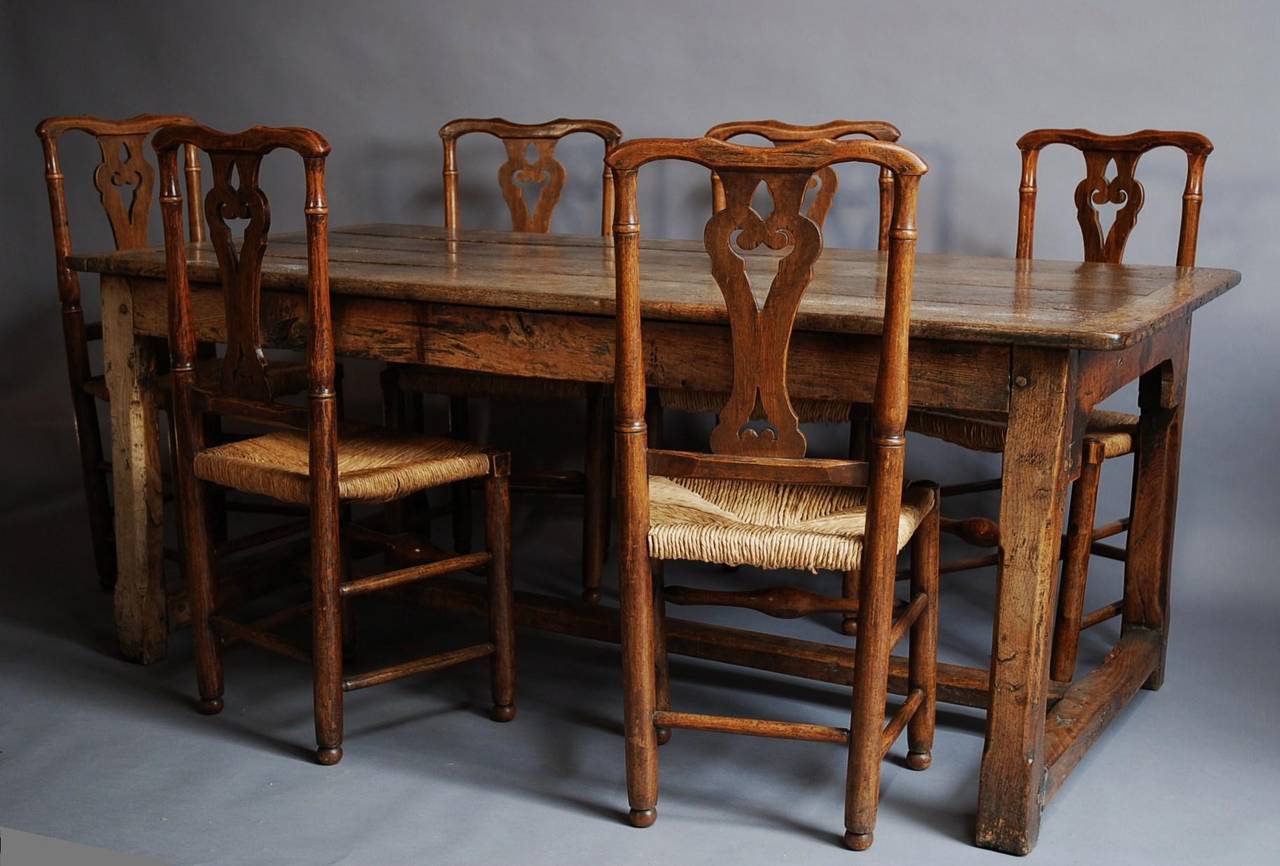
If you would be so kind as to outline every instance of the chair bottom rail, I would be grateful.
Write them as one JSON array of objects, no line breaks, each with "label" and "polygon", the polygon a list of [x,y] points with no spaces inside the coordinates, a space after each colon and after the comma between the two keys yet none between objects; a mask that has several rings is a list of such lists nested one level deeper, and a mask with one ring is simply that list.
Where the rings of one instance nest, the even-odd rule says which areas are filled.
[{"label": "chair bottom rail", "polygon": [[736,734],[761,737],[847,744],[849,740],[849,731],[845,728],[818,724],[660,710],[653,713],[654,725],[661,727]]},{"label": "chair bottom rail", "polygon": [[890,648],[897,646],[927,607],[930,601],[927,593],[916,593],[909,602],[897,603],[894,609],[894,618],[890,634],[889,643]]},{"label": "chair bottom rail", "polygon": [[894,713],[889,719],[882,732],[881,745],[881,758],[888,753],[911,719],[922,706],[924,698],[924,691],[918,688],[913,688],[908,694],[905,701]]},{"label": "chair bottom rail", "polygon": [[425,580],[449,573],[467,570],[488,564],[493,558],[487,550],[474,553],[461,555],[356,579],[345,582],[340,586],[340,594],[345,598],[381,591],[406,584]]},{"label": "chair bottom rail", "polygon": [[[265,617],[252,624],[245,624],[224,616],[212,616],[209,623],[219,635],[224,645],[247,644],[308,664],[313,662],[313,653],[308,648],[257,626],[274,625],[308,614],[312,606],[308,603],[288,608]],[[495,652],[495,645],[487,642],[431,655],[343,677],[342,691],[354,691],[415,675],[437,671],[491,655]]]},{"label": "chair bottom rail", "polygon": [[244,643],[306,663],[312,662],[312,654],[309,649],[280,636],[259,628],[239,622],[226,616],[211,616],[209,622],[225,643]]},{"label": "chair bottom rail", "polygon": [[492,655],[496,651],[493,643],[482,643],[372,670],[343,678],[342,691],[352,691],[389,682],[411,676],[440,670]]},{"label": "chair bottom rail", "polygon": [[[668,617],[666,621],[668,652],[845,686],[853,683],[854,652],[851,646],[830,644]],[[517,626],[618,644],[620,640],[618,608],[528,592],[516,592],[514,614]],[[447,578],[407,590],[416,601],[434,610],[477,617],[488,616],[484,586]],[[984,668],[940,662],[937,666],[938,701],[976,708],[987,707],[991,674]],[[902,696],[908,693],[908,659],[894,655],[890,661],[889,691]],[[1062,697],[1068,685],[1051,681],[1048,696],[1050,703]]]},{"label": "chair bottom rail", "polygon": [[1080,625],[1081,630],[1093,627],[1120,615],[1123,610],[1123,600],[1118,600],[1109,604],[1089,612],[1082,617]]}]

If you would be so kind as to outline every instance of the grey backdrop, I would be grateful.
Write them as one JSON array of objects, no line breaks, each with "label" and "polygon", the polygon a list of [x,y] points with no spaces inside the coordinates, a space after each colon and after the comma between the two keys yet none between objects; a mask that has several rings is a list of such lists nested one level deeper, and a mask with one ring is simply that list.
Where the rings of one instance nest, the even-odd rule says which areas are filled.
[{"label": "grey backdrop", "polygon": [[[333,224],[375,220],[439,223],[439,124],[457,115],[501,116],[527,123],[563,115],[611,118],[630,136],[695,135],[722,119],[771,117],[805,124],[838,117],[891,119],[932,168],[920,192],[921,250],[1010,256],[1015,232],[1019,134],[1037,126],[1082,126],[1111,134],[1151,127],[1202,130],[1217,146],[1207,168],[1198,262],[1242,270],[1244,284],[1195,316],[1175,569],[1175,645],[1183,628],[1222,664],[1212,675],[1240,683],[1247,711],[1230,725],[1273,725],[1277,687],[1277,458],[1280,301],[1272,284],[1279,267],[1280,186],[1277,169],[1280,6],[1273,2],[1082,2],[886,3],[651,0],[647,2],[285,3],[19,3],[0,3],[0,171],[3,292],[0,296],[1,515],[19,523],[38,513],[62,514],[57,537],[77,546],[85,538],[66,395],[39,146],[31,130],[43,115],[80,112],[121,117],[144,111],[188,113],[225,130],[258,123],[307,125],[323,132],[334,146],[328,172]],[[1127,253],[1130,262],[1172,263],[1183,162],[1174,154],[1154,153],[1141,165],[1149,199]],[[670,168],[643,177],[642,220],[650,236],[697,237],[708,198],[704,173]],[[1081,169],[1077,155],[1046,154],[1036,250],[1042,258],[1079,258],[1080,243],[1069,195]],[[597,150],[584,144],[564,147],[572,178],[556,230],[597,230]],[[463,146],[464,221],[500,227],[502,206],[489,181],[498,159],[478,141]],[[870,180],[851,180],[830,221],[829,245],[867,244],[871,236]],[[78,179],[68,170],[79,248],[104,247],[108,238],[94,207],[87,162]],[[993,463],[931,444],[911,450],[917,472],[949,481]],[[1108,473],[1103,510],[1112,513],[1127,504],[1127,466]],[[277,231],[299,227],[296,187],[280,186],[290,196],[273,200]],[[1275,769],[1275,746],[1257,760]],[[1187,683],[1181,700],[1195,701],[1195,683]],[[1112,402],[1132,406],[1132,392]]]}]

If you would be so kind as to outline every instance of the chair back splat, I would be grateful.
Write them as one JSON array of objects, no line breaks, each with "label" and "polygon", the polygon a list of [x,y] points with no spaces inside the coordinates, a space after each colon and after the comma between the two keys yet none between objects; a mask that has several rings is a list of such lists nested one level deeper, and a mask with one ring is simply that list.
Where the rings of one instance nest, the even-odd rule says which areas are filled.
[{"label": "chair back splat", "polygon": [[[620,527],[619,560],[628,790],[633,825],[648,826],[656,819],[657,745],[675,727],[848,743],[845,844],[858,850],[871,844],[878,800],[880,764],[887,750],[909,724],[909,767],[929,766],[935,693],[937,498],[932,484],[913,491],[909,516],[904,507],[905,426],[908,404],[908,344],[918,184],[927,167],[914,153],[894,143],[874,140],[838,141],[804,135],[801,141],[749,148],[715,138],[634,140],[617,145],[605,158],[614,174],[617,208],[614,229],[616,292],[616,432]],[[788,391],[787,358],[797,314],[823,248],[821,224],[803,211],[805,191],[815,175],[841,163],[866,163],[888,173],[892,186],[879,366],[874,394],[871,460],[812,460]],[[664,159],[696,163],[714,173],[722,198],[703,233],[712,274],[725,300],[734,381],[710,438],[710,453],[670,451],[649,446],[637,188],[640,167]],[[740,606],[785,618],[822,611],[858,614],[851,728],[670,711],[663,616],[664,603]],[[861,572],[856,599],[825,597],[797,587],[774,587],[750,593],[663,586],[661,561],[687,559],[770,568],[821,568]],[[887,723],[884,715],[890,650],[910,629],[912,634],[911,668],[917,678],[902,709]],[[895,606],[896,555],[908,542],[913,545],[913,598]],[[747,266],[775,269],[766,292],[753,291]],[[763,218],[750,204],[762,185],[772,197],[772,210]]]},{"label": "chair back splat", "polygon": [[[765,138],[775,145],[823,139],[836,140],[853,136],[865,136],[876,141],[897,142],[901,134],[897,127],[885,121],[836,120],[817,125],[796,125],[774,120],[737,121],[718,124],[707,131],[706,137],[726,141],[742,135],[754,135]],[[837,174],[830,165],[813,173],[806,185],[806,192],[817,187],[806,215],[821,228],[832,205],[838,188]],[[888,236],[893,210],[892,199],[893,183],[891,170],[882,167],[879,179],[879,224],[878,247],[881,251],[888,249]],[[714,210],[718,211],[726,207],[722,180],[713,171],[712,178]]]},{"label": "chair back splat", "polygon": [[[621,130],[614,124],[599,120],[563,118],[540,124],[518,124],[499,118],[484,119],[457,119],[445,124],[439,131],[444,151],[445,228],[456,229],[459,223],[459,195],[456,151],[458,138],[471,133],[485,133],[500,139],[508,156],[498,170],[498,181],[510,214],[513,232],[549,233],[554,210],[559,201],[566,178],[565,168],[554,156],[555,147],[563,137],[578,133],[594,134],[602,140],[607,152],[622,138]],[[610,170],[606,165],[604,169],[601,233],[607,236],[610,232],[613,218],[613,185]],[[537,186],[537,197],[531,202],[527,200],[524,185]]]},{"label": "chair back splat", "polygon": [[[305,129],[255,127],[240,133],[222,133],[193,123],[166,127],[153,141],[160,160],[168,283],[170,291],[170,342],[181,447],[185,441],[180,428],[187,425],[197,440],[186,444],[199,450],[196,412],[235,416],[274,426],[336,431],[335,359],[328,283],[327,210],[324,188],[324,163],[330,147],[320,134]],[[283,147],[302,156],[306,179],[305,205],[309,315],[307,346],[309,412],[275,403],[261,332],[261,269],[270,230],[270,207],[258,181],[263,156]],[[188,144],[207,153],[212,167],[211,187],[202,204],[218,263],[225,308],[226,349],[218,382],[197,387],[194,374],[196,339],[182,230],[182,199],[178,183],[177,149]],[[242,240],[237,247],[227,220],[246,220]]]},{"label": "chair back splat", "polygon": [[[181,115],[141,114],[125,120],[112,120],[84,115],[51,117],[40,122],[35,131],[41,142],[54,241],[56,279],[75,424],[97,568],[103,586],[113,586],[116,568],[112,517],[103,450],[103,438],[97,415],[96,400],[108,397],[104,379],[92,374],[89,344],[102,339],[101,323],[86,323],[78,274],[66,264],[73,248],[60,143],[67,132],[84,133],[96,139],[102,157],[92,176],[118,251],[148,246],[148,228],[156,173],[147,158],[146,141],[159,127],[191,120]],[[189,220],[191,242],[200,242],[204,236],[197,203],[201,185],[201,168],[195,152],[188,147],[185,154],[185,174],[192,208]]]},{"label": "chair back splat", "polygon": [[[1084,245],[1084,261],[1094,263],[1122,263],[1126,244],[1144,202],[1144,190],[1135,173],[1139,159],[1150,150],[1162,147],[1175,147],[1184,151],[1188,162],[1176,263],[1180,267],[1193,267],[1195,260],[1205,161],[1214,148],[1208,138],[1197,132],[1145,130],[1125,135],[1103,135],[1083,129],[1037,129],[1023,135],[1017,143],[1022,155],[1022,170],[1017,241],[1017,258],[1032,259],[1037,190],[1037,164],[1040,151],[1051,144],[1065,144],[1081,151],[1086,164],[1086,176],[1075,188],[1075,202]],[[1109,231],[1103,232],[1097,206],[1111,203],[1119,206]],[[1108,180],[1106,171],[1113,162],[1116,174]]]}]

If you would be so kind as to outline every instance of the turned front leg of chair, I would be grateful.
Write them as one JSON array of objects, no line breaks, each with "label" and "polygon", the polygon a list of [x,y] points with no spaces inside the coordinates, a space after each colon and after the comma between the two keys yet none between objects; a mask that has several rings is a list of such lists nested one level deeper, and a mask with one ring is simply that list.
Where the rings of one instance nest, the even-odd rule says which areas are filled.
[{"label": "turned front leg of chair", "polygon": [[491,658],[491,685],[493,704],[490,715],[495,721],[508,722],[515,718],[516,665],[511,564],[509,474],[509,457],[494,457],[497,464],[484,481],[486,546],[491,556],[488,571],[489,614],[490,640],[494,648]]},{"label": "turned front leg of chair", "polygon": [[937,484],[930,484],[934,492],[933,507],[917,528],[910,547],[910,590],[912,599],[922,594],[928,598],[927,606],[912,626],[909,639],[909,692],[918,689],[924,697],[908,723],[908,747],[907,766],[914,770],[924,770],[930,766],[936,719],[937,670],[937,646],[939,607],[940,494]]},{"label": "turned front leg of chair", "polygon": [[198,480],[189,472],[179,472],[174,477],[179,505],[177,512],[182,540],[179,545],[188,588],[199,701],[196,707],[201,714],[212,715],[221,712],[224,706],[224,676],[221,655],[221,641],[211,621],[216,611],[216,589],[213,564],[213,546],[210,538],[207,502],[208,485]]},{"label": "turned front leg of chair", "polygon": [[584,515],[583,538],[583,601],[592,604],[599,603],[602,570],[608,544],[609,524],[608,516],[612,482],[610,454],[611,426],[611,394],[604,385],[592,385],[589,390],[584,447]]},{"label": "turned front leg of chair", "polygon": [[[654,593],[654,643],[656,694],[655,706],[657,711],[669,711],[671,707],[670,694],[669,656],[667,648],[666,627],[666,607],[664,577],[664,564],[662,560],[651,560],[651,571]],[[671,736],[671,728],[659,725],[656,730],[656,738],[659,745],[667,743]]]},{"label": "turned front leg of chair", "polygon": [[[842,597],[849,599],[857,599],[859,591],[860,570],[850,570],[843,573],[842,588]],[[852,636],[857,634],[857,627],[858,617],[856,613],[845,613],[841,623],[841,632],[846,635]]]},{"label": "turned front leg of chair", "polygon": [[313,681],[317,763],[324,765],[336,764],[342,757],[343,723],[343,699],[342,626],[344,602],[341,590],[342,575],[339,509],[319,507],[312,502],[312,567]]},{"label": "turned front leg of chair", "polygon": [[[452,528],[455,553],[469,553],[472,546],[472,512],[470,483],[466,481],[451,484],[452,518]],[[454,438],[462,440],[470,440],[470,420],[468,398],[455,396],[450,398],[450,435]]]},{"label": "turned front leg of chair", "polygon": [[1051,680],[1068,683],[1074,677],[1085,602],[1090,555],[1104,454],[1102,442],[1086,436],[1082,446],[1081,473],[1072,490],[1064,551],[1050,667]]},{"label": "turned front leg of chair", "polygon": [[[398,375],[395,367],[388,367],[381,372],[380,379],[382,402],[382,416],[383,426],[389,429],[400,430],[406,429],[406,418],[405,397],[398,385]],[[405,532],[408,517],[409,499],[403,498],[383,505],[384,531],[393,534]],[[391,561],[394,555],[390,548],[386,554],[389,566],[400,564]]]},{"label": "turned front leg of chair", "polygon": [[864,850],[872,844],[878,805],[889,666],[894,584],[892,579],[876,581],[874,574],[867,574],[860,590],[860,617],[855,654],[855,665],[846,788],[844,844],[852,850]]}]

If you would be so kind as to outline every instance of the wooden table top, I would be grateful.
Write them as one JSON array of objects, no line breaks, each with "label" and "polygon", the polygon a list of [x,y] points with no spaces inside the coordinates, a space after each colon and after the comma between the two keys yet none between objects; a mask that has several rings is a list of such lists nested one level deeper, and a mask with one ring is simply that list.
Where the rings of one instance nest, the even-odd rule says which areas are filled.
[{"label": "wooden table top", "polygon": [[[921,253],[917,257],[911,324],[912,336],[953,340],[1105,350],[1122,349],[1139,341],[1168,322],[1195,309],[1239,283],[1240,273],[1224,269],[1098,264]],[[451,244],[443,227],[368,224],[330,229],[330,290],[336,294],[547,312],[613,315],[614,296],[612,239],[595,236],[540,235],[464,229]],[[827,248],[819,260],[797,316],[798,329],[846,333],[880,333],[885,263],[883,253]],[[643,239],[640,259],[644,316],[671,321],[714,323],[727,322],[724,304],[701,242]],[[307,251],[300,232],[272,238],[263,264],[263,285],[267,289],[304,290]],[[129,277],[164,278],[162,249],[71,256],[72,268]],[[208,244],[190,248],[190,272],[193,282],[216,281],[216,260]],[[774,270],[766,260],[777,253],[744,253],[761,300]]]}]

